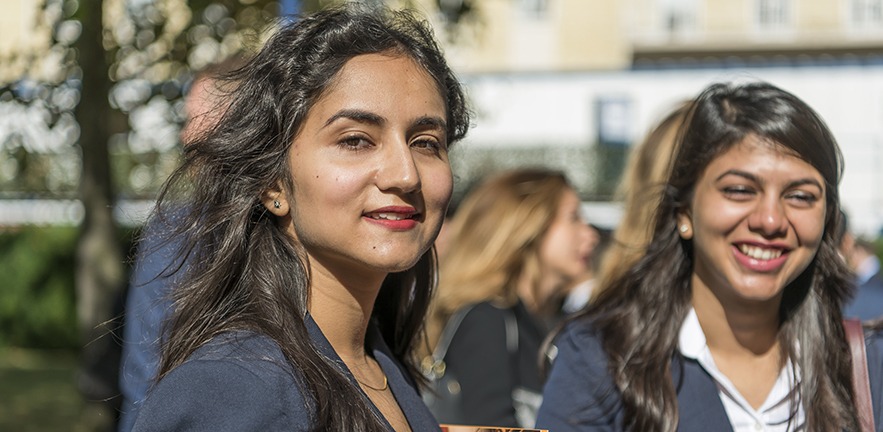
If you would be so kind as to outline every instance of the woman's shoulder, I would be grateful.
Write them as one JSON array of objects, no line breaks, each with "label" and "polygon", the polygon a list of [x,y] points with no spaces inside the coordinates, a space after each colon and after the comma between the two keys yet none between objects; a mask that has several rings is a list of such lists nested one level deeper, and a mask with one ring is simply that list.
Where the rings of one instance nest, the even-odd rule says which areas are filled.
[{"label": "woman's shoulder", "polygon": [[[503,325],[508,316],[512,315],[511,309],[490,301],[484,301],[465,305],[456,310],[448,319],[448,325],[455,325],[458,330],[463,328],[488,330],[492,327],[499,327],[501,330]],[[462,331],[457,332],[462,334]]]},{"label": "woman's shoulder", "polygon": [[563,431],[592,430],[621,430],[623,415],[620,396],[608,368],[608,359],[602,345],[600,335],[590,318],[582,317],[570,320],[553,340],[553,357],[549,377],[544,388],[543,403],[538,413],[537,426],[550,430]]},{"label": "woman's shoulder", "polygon": [[188,371],[201,371],[240,369],[253,380],[266,386],[282,389],[286,389],[290,387],[295,391],[300,388],[297,384],[298,376],[286,358],[277,342],[265,335],[248,331],[237,331],[220,334],[199,349],[179,368],[182,374]]},{"label": "woman's shoulder", "polygon": [[491,301],[483,301],[480,302],[469,304],[462,307],[461,310],[465,311],[468,315],[477,316],[501,316],[505,314],[510,313],[514,306],[505,305],[499,302]]},{"label": "woman's shoulder", "polygon": [[250,332],[232,332],[219,335],[193,353],[185,362],[171,371],[154,386],[139,413],[135,430],[176,430],[189,424],[198,424],[201,430],[240,430],[240,425],[262,425],[272,429],[285,424],[294,425],[296,430],[309,429],[311,415],[297,379],[278,345],[268,337]]},{"label": "woman's shoulder", "polygon": [[507,317],[512,315],[512,311],[488,301],[464,306],[457,310],[448,320],[438,345],[445,347],[444,351],[449,362],[473,362],[477,353],[482,353],[481,357],[485,358],[503,355],[509,350],[510,343],[507,337]]},{"label": "woman's shoulder", "polygon": [[553,337],[552,344],[557,355],[564,353],[590,365],[606,369],[607,357],[603,347],[601,334],[590,317],[583,316],[570,319]]},{"label": "woman's shoulder", "polygon": [[216,336],[195,351],[186,362],[223,360],[232,361],[250,361],[254,360],[269,361],[280,359],[284,359],[281,349],[277,343],[270,337],[256,332],[242,330],[225,332]]}]

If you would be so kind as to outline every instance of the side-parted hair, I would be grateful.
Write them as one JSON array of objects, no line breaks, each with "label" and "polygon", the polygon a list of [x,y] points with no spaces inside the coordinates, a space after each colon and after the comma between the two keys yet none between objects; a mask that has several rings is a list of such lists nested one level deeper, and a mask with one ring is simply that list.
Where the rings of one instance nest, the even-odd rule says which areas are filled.
[{"label": "side-parted hair", "polygon": [[429,324],[429,342],[432,347],[449,316],[464,306],[484,301],[496,301],[502,304],[514,304],[517,300],[516,284],[523,276],[532,279],[535,287],[539,287],[540,269],[539,250],[543,238],[555,219],[564,193],[571,187],[563,173],[540,168],[522,168],[498,173],[486,179],[465,197],[449,224],[449,247],[440,264],[440,278],[437,296],[433,303]]},{"label": "side-parted hair", "polygon": [[[814,259],[803,273],[785,288],[781,305],[779,338],[784,354],[799,372],[801,379],[792,401],[806,409],[806,430],[858,430],[850,378],[851,364],[841,322],[841,305],[850,293],[849,271],[837,253],[837,228],[839,216],[838,185],[843,167],[842,156],[836,141],[822,119],[805,103],[792,94],[766,83],[714,84],[705,89],[691,105],[675,154],[671,173],[656,213],[652,240],[645,255],[628,271],[609,285],[601,295],[578,319],[589,319],[598,330],[610,361],[610,370],[622,398],[627,431],[676,431],[678,423],[676,384],[672,380],[671,369],[679,367],[678,336],[683,322],[691,306],[692,241],[681,239],[677,231],[677,214],[688,211],[697,182],[711,161],[753,134],[786,154],[801,158],[819,171],[825,182],[826,219],[823,239]],[[826,349],[808,349],[820,346]]]},{"label": "side-parted hair", "polygon": [[[262,194],[279,184],[289,192],[297,187],[289,170],[290,149],[311,108],[321,99],[345,63],[356,56],[375,53],[407,57],[422,67],[435,82],[446,107],[446,132],[449,145],[463,138],[470,124],[462,87],[448,66],[427,23],[409,12],[349,5],[316,13],[280,28],[254,57],[227,77],[232,81],[229,106],[216,126],[185,147],[183,164],[166,183],[155,215],[173,215],[166,224],[177,228],[173,235],[183,240],[188,265],[183,283],[174,289],[174,314],[167,326],[159,375],[161,379],[216,335],[231,330],[251,330],[268,336],[278,343],[307,399],[313,400],[316,430],[349,431],[385,431],[382,420],[374,415],[369,402],[333,361],[320,354],[311,342],[305,325],[311,282],[305,251],[261,204]],[[395,356],[404,364],[414,379],[418,376],[412,352],[423,331],[423,324],[436,279],[434,251],[430,248],[411,269],[389,275],[382,284],[372,317]],[[306,201],[292,206],[310,206]]]}]

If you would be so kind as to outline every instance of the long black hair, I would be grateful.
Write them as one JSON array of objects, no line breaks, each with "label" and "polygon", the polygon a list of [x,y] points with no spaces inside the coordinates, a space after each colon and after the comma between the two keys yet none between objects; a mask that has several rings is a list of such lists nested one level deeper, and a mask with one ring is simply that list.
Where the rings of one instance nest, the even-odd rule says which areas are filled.
[{"label": "long black hair", "polygon": [[[262,193],[279,184],[291,191],[294,187],[287,163],[293,141],[311,109],[347,61],[362,54],[383,53],[405,56],[419,64],[434,80],[446,105],[448,142],[453,143],[464,137],[470,123],[462,88],[445,61],[427,24],[410,13],[351,5],[319,12],[282,27],[250,61],[227,77],[233,83],[225,113],[216,126],[185,146],[183,163],[166,184],[159,201],[156,215],[176,215],[167,225],[178,227],[173,235],[183,240],[188,264],[183,282],[174,289],[175,313],[166,328],[159,378],[165,376],[196,350],[221,332],[244,329],[267,335],[278,343],[305,394],[315,400],[315,429],[342,431],[383,430],[382,422],[373,415],[367,400],[332,361],[317,352],[309,337],[304,321],[310,294],[310,276],[304,249],[284,231],[261,203]],[[413,377],[418,376],[411,354],[420,334],[435,280],[435,254],[430,248],[411,269],[389,275],[383,283],[372,316],[395,356],[404,364]]]},{"label": "long black hair", "polygon": [[837,253],[837,227],[839,216],[838,184],[842,173],[842,156],[833,136],[821,118],[807,105],[792,94],[766,83],[712,84],[694,100],[679,135],[671,172],[656,215],[652,240],[645,254],[636,265],[605,288],[600,297],[577,319],[590,319],[601,335],[614,381],[622,396],[627,429],[638,431],[675,431],[678,423],[676,383],[672,382],[670,371],[676,355],[680,328],[691,306],[692,243],[679,237],[676,216],[690,205],[697,181],[711,161],[750,135],[774,143],[813,166],[824,177],[827,209],[823,239],[814,259],[803,273],[785,288],[781,305],[779,338],[784,354],[800,372],[801,380],[793,400],[805,408],[807,430],[857,430],[850,379],[851,365],[841,324],[841,306],[850,293],[849,272]]}]

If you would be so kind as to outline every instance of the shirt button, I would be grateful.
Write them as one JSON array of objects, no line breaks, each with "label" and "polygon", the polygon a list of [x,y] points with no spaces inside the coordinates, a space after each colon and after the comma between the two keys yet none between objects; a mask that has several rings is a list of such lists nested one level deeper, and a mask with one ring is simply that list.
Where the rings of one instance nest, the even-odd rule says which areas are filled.
[{"label": "shirt button", "polygon": [[755,430],[759,431],[763,430],[763,426],[762,424],[758,422],[759,423],[755,423],[754,428]]}]

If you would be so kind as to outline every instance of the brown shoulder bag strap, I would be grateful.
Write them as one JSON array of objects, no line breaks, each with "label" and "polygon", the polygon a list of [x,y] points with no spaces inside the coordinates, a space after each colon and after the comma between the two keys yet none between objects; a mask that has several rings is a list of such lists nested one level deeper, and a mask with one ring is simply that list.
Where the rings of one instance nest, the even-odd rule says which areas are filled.
[{"label": "brown shoulder bag strap", "polygon": [[875,430],[873,409],[870,388],[863,328],[860,320],[856,319],[844,319],[843,324],[845,332],[850,348],[853,366],[852,371],[852,381],[855,397],[855,401],[861,432],[874,432]]}]

